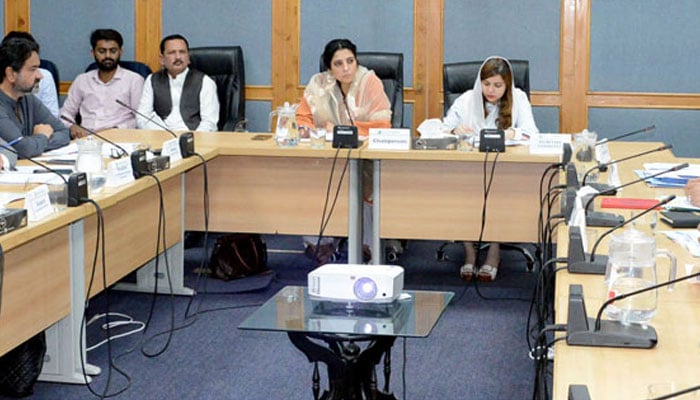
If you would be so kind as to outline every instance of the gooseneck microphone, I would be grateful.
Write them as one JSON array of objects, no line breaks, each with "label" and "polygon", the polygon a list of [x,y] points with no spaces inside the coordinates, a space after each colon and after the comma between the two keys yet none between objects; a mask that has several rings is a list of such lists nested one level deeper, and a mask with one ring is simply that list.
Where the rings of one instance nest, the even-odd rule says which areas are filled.
[{"label": "gooseneck microphone", "polygon": [[339,82],[337,83],[343,98],[343,102],[349,119],[351,124],[350,126],[344,125],[335,125],[333,129],[333,137],[332,148],[355,148],[359,147],[358,135],[358,131],[351,114],[348,104],[346,100],[346,96],[342,89]]},{"label": "gooseneck microphone", "polygon": [[81,125],[67,117],[63,115],[60,115],[60,118],[67,122],[72,124],[86,131],[91,135],[93,135],[102,140],[110,144],[119,150],[120,154],[117,158],[120,158],[124,156],[128,156],[130,154],[123,147],[114,142],[99,134],[95,131],[87,128]]},{"label": "gooseneck microphone", "polygon": [[674,172],[685,168],[690,165],[687,163],[682,163],[668,169],[632,181],[612,188],[609,190],[593,194],[587,201],[584,207],[584,211],[586,214],[586,223],[588,226],[599,227],[614,227],[623,221],[622,217],[618,215],[609,213],[589,211],[589,208],[594,200],[598,197],[606,194],[611,191],[616,191],[622,188],[641,182],[645,181],[670,172]]},{"label": "gooseneck microphone", "polygon": [[128,109],[138,115],[144,118],[158,126],[169,133],[175,138],[179,140],[180,151],[183,158],[189,157],[195,154],[194,147],[194,134],[190,131],[183,133],[179,136],[165,125],[158,122],[134,108],[118,99],[114,100],[120,105]]},{"label": "gooseneck microphone", "polygon": [[600,140],[596,143],[596,146],[609,142],[616,141],[620,139],[641,133],[652,131],[656,129],[655,125],[652,125],[645,128],[626,133],[609,139],[605,138]]},{"label": "gooseneck microphone", "polygon": [[[29,157],[27,157],[20,153],[11,146],[0,144],[5,149],[51,173],[53,173],[60,177],[63,182],[67,185],[68,191],[67,207],[75,207],[85,202],[88,198],[88,185],[87,174],[83,172],[75,172],[70,174],[68,180],[59,172]],[[18,140],[22,140],[22,136]]]},{"label": "gooseneck microphone", "polygon": [[596,255],[597,249],[603,239],[615,231],[625,226],[646,214],[666,204],[676,198],[674,194],[663,199],[656,204],[635,215],[628,219],[623,221],[605,232],[598,238],[592,247],[588,256],[583,248],[582,237],[582,233],[579,227],[571,227],[569,233],[568,260],[567,270],[571,273],[590,274],[596,274],[600,275],[605,274],[608,259],[607,256]]},{"label": "gooseneck microphone", "polygon": [[609,299],[602,304],[595,319],[588,318],[583,297],[583,290],[581,285],[570,285],[567,325],[567,344],[573,346],[613,347],[630,348],[652,348],[657,344],[658,340],[656,331],[651,325],[643,326],[639,324],[624,324],[620,321],[608,320],[602,320],[602,313],[612,303],[629,297],[665,287],[687,280],[700,277],[700,272],[622,294]]},{"label": "gooseneck microphone", "polygon": [[[671,149],[674,147],[670,144],[665,144],[663,146],[642,152],[618,159],[612,160],[608,162],[599,164],[589,169],[584,175],[582,181],[582,185],[585,186],[589,174],[596,170],[600,170],[601,172],[605,172],[609,166],[625,161],[646,155],[653,153]],[[601,190],[605,191],[606,189]]]}]

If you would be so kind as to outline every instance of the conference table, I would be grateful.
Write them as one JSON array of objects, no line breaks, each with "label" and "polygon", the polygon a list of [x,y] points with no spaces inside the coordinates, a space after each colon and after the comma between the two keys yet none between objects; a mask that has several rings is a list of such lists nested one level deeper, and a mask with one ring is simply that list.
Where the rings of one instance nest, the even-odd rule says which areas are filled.
[{"label": "conference table", "polygon": [[[303,235],[313,235],[319,232],[330,172],[334,168],[333,188],[338,188],[337,204],[323,234],[349,237],[350,262],[361,261],[362,225],[362,159],[374,163],[373,197],[376,227],[372,235],[375,254],[382,254],[378,244],[382,238],[476,240],[481,222],[484,171],[490,172],[495,155],[475,152],[421,150],[400,152],[359,149],[312,149],[305,142],[294,148],[277,148],[269,134],[237,133],[195,133],[197,156],[171,163],[170,169],[156,173],[163,191],[166,220],[166,252],[156,257],[159,187],[155,179],[146,177],[116,188],[107,188],[93,197],[103,211],[105,223],[106,281],[110,286],[136,270],[136,283],[128,286],[133,290],[168,292],[164,274],[155,274],[153,261],[168,257],[176,294],[192,294],[183,284],[183,230],[204,230],[204,168],[209,175],[210,230]],[[61,355],[46,364],[44,378],[64,382],[84,383],[79,363],[81,345],[78,334],[92,266],[97,226],[95,207],[89,203],[64,210],[0,237],[5,259],[0,315],[0,355],[46,328],[48,341]],[[533,242],[537,239],[539,180],[546,168],[559,160],[556,156],[531,156],[525,147],[509,147],[505,155],[500,153],[488,202],[484,241]],[[156,149],[172,137],[163,131],[113,130],[103,133],[116,142],[137,142]],[[569,379],[568,370],[579,371],[568,362],[570,355],[597,353],[558,344],[555,366],[555,393],[577,379]],[[566,273],[558,273],[557,301],[567,300]],[[630,155],[648,144],[610,145],[614,156],[616,149]],[[584,284],[586,297],[592,296],[589,310],[594,307],[599,291]],[[662,327],[658,327],[661,342],[655,351],[668,347]],[[98,260],[94,282],[102,282],[102,264]],[[105,288],[100,284],[91,288],[88,296],[93,296]],[[339,176],[347,161],[348,171],[341,185]],[[557,319],[565,318],[565,311],[557,304]],[[664,321],[661,306],[658,321]],[[585,278],[571,277],[573,283]],[[695,316],[682,314],[687,321]]]},{"label": "conference table", "polygon": [[[554,345],[553,396],[555,400],[567,399],[569,385],[586,385],[592,400],[615,399],[647,399],[647,387],[651,384],[673,382],[689,387],[700,384],[700,283],[686,282],[677,283],[672,291],[664,288],[658,290],[657,314],[650,323],[657,333],[658,343],[652,349],[628,349],[601,347],[569,346],[564,339]],[[588,316],[594,318],[606,298],[607,290],[603,275],[573,274],[564,269],[556,273],[555,304],[556,323],[567,323],[570,285],[581,285]],[[660,231],[672,229],[660,221],[656,229],[657,247],[670,250],[676,257],[678,266],[677,277],[686,276],[686,266],[700,266],[698,260],[694,258],[681,246],[673,242]],[[641,182],[625,188],[618,193],[617,197],[656,199],[672,194],[683,195],[682,189],[668,189],[652,188]],[[675,158],[669,151],[649,158],[629,161],[619,172],[621,182],[630,182],[638,177],[632,173],[634,169],[641,169],[643,162],[667,162],[671,163],[692,162],[697,160]],[[626,143],[624,148],[617,146],[611,147],[612,158],[619,158],[627,154],[634,154],[659,144],[641,143]],[[566,257],[568,249],[568,229],[560,225],[558,229],[557,252],[560,257]],[[658,283],[665,282],[669,277],[670,262],[657,260]],[[620,213],[626,219],[643,210],[601,209],[599,199],[595,201],[597,210]],[[601,241],[596,254],[606,254],[610,235],[606,235]],[[600,237],[610,228],[588,228],[590,238]]]}]

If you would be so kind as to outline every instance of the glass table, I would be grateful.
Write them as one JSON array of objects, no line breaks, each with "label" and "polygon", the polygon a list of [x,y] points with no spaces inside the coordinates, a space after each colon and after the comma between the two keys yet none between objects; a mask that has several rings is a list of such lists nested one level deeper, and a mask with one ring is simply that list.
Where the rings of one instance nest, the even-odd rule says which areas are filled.
[{"label": "glass table", "polygon": [[[320,385],[320,375],[318,371],[318,361],[326,364],[328,369],[329,387],[320,398],[324,400],[349,399],[396,399],[389,390],[390,364],[390,351],[396,337],[427,337],[455,294],[451,292],[429,291],[405,291],[396,301],[389,303],[363,303],[322,301],[310,298],[306,286],[286,286],[242,322],[238,329],[287,332],[289,339],[314,365],[312,389],[315,399],[319,399]],[[375,369],[384,354],[384,390],[378,390]]]}]

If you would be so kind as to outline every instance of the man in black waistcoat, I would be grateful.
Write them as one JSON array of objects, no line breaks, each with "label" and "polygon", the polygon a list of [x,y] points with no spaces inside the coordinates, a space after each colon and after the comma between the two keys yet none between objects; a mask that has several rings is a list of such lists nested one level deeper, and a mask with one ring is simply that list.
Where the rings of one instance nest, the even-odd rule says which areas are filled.
[{"label": "man in black waistcoat", "polygon": [[160,129],[163,125],[174,131],[180,130],[195,131],[216,131],[219,114],[219,106],[216,85],[212,79],[200,71],[189,68],[189,45],[186,39],[177,33],[166,37],[160,42],[161,62],[163,69],[148,76],[145,82],[139,106],[139,111],[150,118],[137,117],[137,127],[144,129]]}]

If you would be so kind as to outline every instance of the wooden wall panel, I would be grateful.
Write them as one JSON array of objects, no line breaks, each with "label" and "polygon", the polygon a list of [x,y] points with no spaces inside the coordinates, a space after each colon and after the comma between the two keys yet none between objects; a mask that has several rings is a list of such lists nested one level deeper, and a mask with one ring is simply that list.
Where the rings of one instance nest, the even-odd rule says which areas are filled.
[{"label": "wooden wall panel", "polygon": [[[589,107],[676,109],[700,110],[700,95],[688,94],[662,93],[589,92],[590,38],[590,12],[592,0],[561,0],[560,80],[558,92],[532,91],[532,106],[559,107],[560,132],[576,132],[587,126]],[[442,116],[442,84],[444,0],[414,0],[414,32],[413,87],[404,88],[405,103],[413,103],[413,125],[417,126],[424,119]],[[303,86],[298,85],[300,73],[300,22],[301,0],[271,0],[272,4],[272,47],[271,86],[247,85],[246,90],[247,98],[251,100],[271,101],[273,108],[290,98],[299,98],[303,93]],[[145,61],[153,70],[160,69],[159,44],[162,34],[162,0],[134,0],[135,50],[136,59]],[[31,0],[5,0],[5,32],[12,30],[30,30]],[[71,82],[60,82],[60,93],[66,94]]]}]

